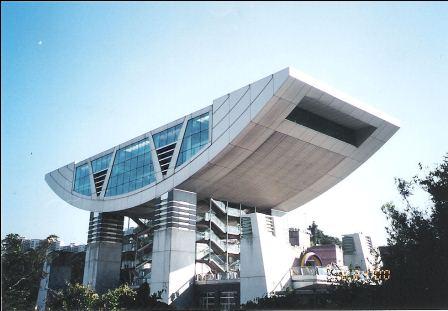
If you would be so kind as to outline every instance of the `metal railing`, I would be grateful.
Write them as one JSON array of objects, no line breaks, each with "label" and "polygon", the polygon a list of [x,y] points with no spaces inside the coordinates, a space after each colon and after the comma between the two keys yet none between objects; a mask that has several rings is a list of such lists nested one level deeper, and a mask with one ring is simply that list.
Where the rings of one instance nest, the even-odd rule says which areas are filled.
[{"label": "metal railing", "polygon": [[241,215],[241,211],[238,209],[233,208],[229,207],[227,209],[227,213],[229,216],[236,217],[240,217]]},{"label": "metal railing", "polygon": [[227,225],[213,213],[212,212],[211,217],[209,212],[205,213],[204,217],[198,217],[198,221],[202,220],[209,221],[213,222],[223,233],[227,233],[235,235],[239,235],[240,234],[240,230],[239,226]]},{"label": "metal railing", "polygon": [[122,248],[122,252],[135,251],[136,249],[134,244],[123,244]]},{"label": "metal railing", "polygon": [[226,251],[226,244],[212,231],[210,232],[209,233],[209,239],[216,245],[224,252]]},{"label": "metal railing", "polygon": [[242,213],[239,209],[228,207],[222,202],[214,199],[210,199],[211,201],[214,205],[215,206],[224,213],[226,213],[230,216],[235,217],[240,217]]},{"label": "metal railing", "polygon": [[202,240],[211,240],[211,242],[219,248],[222,252],[226,252],[227,248],[229,253],[235,254],[239,254],[240,250],[239,245],[233,244],[228,244],[224,241],[219,238],[213,231],[209,232],[210,231],[206,231],[202,232],[198,232],[196,233],[196,237],[197,241]]},{"label": "metal railing", "polygon": [[213,253],[209,253],[209,255],[208,255],[211,261],[212,259],[221,269],[221,270],[225,271],[225,268],[226,264],[224,260],[215,254]]},{"label": "metal railing", "polygon": [[198,281],[210,281],[229,280],[236,280],[240,279],[240,277],[239,272],[233,271],[230,272],[214,273],[201,274],[197,274],[195,278],[197,282]]},{"label": "metal railing", "polygon": [[213,213],[211,214],[207,212],[205,215],[205,220],[207,221],[211,220],[223,233],[226,233],[226,224],[222,221],[214,214]]},{"label": "metal railing", "polygon": [[121,263],[121,267],[122,269],[127,268],[135,268],[135,262],[133,261],[122,261]]},{"label": "metal railing", "polygon": [[292,274],[291,269],[288,269],[277,284],[273,289],[271,292],[272,295],[275,292],[284,290],[290,283]]},{"label": "metal railing", "polygon": [[146,282],[146,283],[150,284],[150,279],[151,275],[149,273],[149,277],[147,276],[144,278],[134,278],[134,279],[131,283],[130,285],[134,287],[140,286],[144,283]]},{"label": "metal railing", "polygon": [[291,270],[291,274],[294,275],[328,275],[327,268],[325,267],[312,266],[308,267],[292,267]]},{"label": "metal railing", "polygon": [[228,253],[235,254],[239,254],[240,252],[240,246],[236,244],[227,244],[227,249]]},{"label": "metal railing", "polygon": [[213,204],[224,213],[226,213],[226,206],[223,202],[212,199],[210,199]]},{"label": "metal railing", "polygon": [[240,235],[241,231],[239,226],[234,226],[228,225],[227,230],[229,234],[236,235]]}]

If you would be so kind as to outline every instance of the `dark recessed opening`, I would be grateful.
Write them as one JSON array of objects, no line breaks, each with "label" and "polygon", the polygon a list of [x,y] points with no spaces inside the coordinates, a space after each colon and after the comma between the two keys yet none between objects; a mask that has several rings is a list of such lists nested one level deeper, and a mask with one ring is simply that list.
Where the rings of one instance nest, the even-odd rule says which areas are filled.
[{"label": "dark recessed opening", "polygon": [[[345,142],[357,147],[358,147],[374,132],[376,128],[368,124],[358,125],[356,129],[336,121],[330,120],[332,111],[328,109],[327,111],[320,109],[321,114],[326,114],[326,116],[320,115],[319,114],[308,110],[301,107],[301,103],[300,102],[286,118],[286,119],[294,122]],[[343,114],[338,111],[338,118]],[[345,115],[345,118],[354,118],[349,116]],[[358,121],[359,124],[362,121]]]}]

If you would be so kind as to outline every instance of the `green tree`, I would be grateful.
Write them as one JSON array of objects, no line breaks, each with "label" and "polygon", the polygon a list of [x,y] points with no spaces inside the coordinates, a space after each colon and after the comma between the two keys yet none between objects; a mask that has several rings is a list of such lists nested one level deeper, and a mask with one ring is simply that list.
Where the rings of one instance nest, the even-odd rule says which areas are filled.
[{"label": "green tree", "polygon": [[78,284],[71,284],[69,283],[65,289],[57,291],[51,291],[48,302],[48,310],[98,310],[102,303],[99,295],[93,290],[85,286]]},{"label": "green tree", "polygon": [[[389,281],[360,282],[349,278],[337,285],[331,286],[325,295],[317,296],[311,301],[306,301],[302,295],[289,295],[260,298],[245,305],[246,309],[289,309],[329,308],[334,309],[425,309],[429,308],[448,309],[448,153],[443,158],[442,163],[436,166],[433,170],[427,173],[419,163],[419,173],[408,181],[400,178],[396,178],[397,189],[404,202],[404,207],[401,208],[392,203],[386,203],[381,208],[389,223],[386,229],[388,236],[388,255],[382,257],[383,269],[388,269],[391,273]],[[422,190],[429,196],[430,202],[426,206],[417,207],[412,202],[412,198],[418,189]],[[320,234],[314,221],[310,228],[315,243],[320,243]],[[379,260],[376,256],[375,263],[379,265]]]},{"label": "green tree", "polygon": [[120,310],[126,307],[134,307],[137,293],[131,288],[126,284],[124,284],[117,288],[108,291],[102,295],[101,299],[106,310],[115,311]]},{"label": "green tree", "polygon": [[49,310],[87,310],[92,311],[97,310],[106,311],[129,310],[149,310],[153,309],[158,310],[171,309],[171,306],[159,301],[162,292],[156,294],[150,295],[149,287],[146,282],[136,290],[132,289],[126,284],[122,285],[118,288],[112,289],[101,295],[98,294],[93,290],[83,285],[69,283],[64,289],[57,291],[51,291],[48,299],[47,306]]},{"label": "green tree", "polygon": [[35,249],[29,249],[27,250],[22,247],[22,238],[17,234],[8,234],[2,241],[2,250],[1,254],[2,270],[2,307],[6,310],[30,310],[34,308],[36,301],[41,278],[43,277],[43,266],[48,254],[48,250],[52,243],[56,242],[58,238],[56,235],[51,235],[45,239],[41,245]]},{"label": "green tree", "polygon": [[[441,164],[428,173],[424,173],[425,169],[419,164],[419,173],[408,181],[400,178],[396,179],[397,188],[404,202],[404,208],[399,208],[392,203],[385,204],[382,208],[390,224],[386,229],[388,236],[389,256],[384,261],[385,268],[391,269],[391,280],[386,284],[387,290],[390,294],[387,298],[392,306],[423,308],[431,307],[442,308],[448,307],[448,300],[446,294],[448,290],[448,156],[446,153]],[[426,192],[431,201],[428,206],[418,207],[412,201],[413,195],[420,190]]]},{"label": "green tree", "polygon": [[[331,294],[332,301],[339,308],[439,308],[444,309],[448,307],[448,300],[446,295],[448,288],[448,153],[443,158],[442,163],[436,166],[434,170],[427,172],[419,163],[419,173],[408,180],[400,178],[395,179],[398,192],[403,200],[404,206],[400,207],[391,202],[384,204],[381,208],[389,223],[386,229],[388,237],[387,256],[382,257],[383,269],[391,270],[391,276],[388,281],[380,282],[375,285],[350,282],[339,286],[335,286]],[[430,202],[422,206],[418,206],[414,203],[413,196],[418,193],[428,195]]]},{"label": "green tree", "polygon": [[307,228],[310,232],[312,245],[322,245],[335,244],[339,246],[341,246],[341,242],[339,238],[331,236],[324,234],[323,230],[318,229],[318,225],[313,221],[311,225]]}]

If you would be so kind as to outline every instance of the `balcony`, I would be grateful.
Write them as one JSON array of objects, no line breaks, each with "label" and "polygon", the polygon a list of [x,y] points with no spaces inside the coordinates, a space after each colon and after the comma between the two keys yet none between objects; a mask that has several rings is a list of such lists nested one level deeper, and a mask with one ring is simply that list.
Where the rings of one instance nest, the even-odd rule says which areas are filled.
[{"label": "balcony", "polygon": [[291,270],[291,276],[292,286],[294,289],[298,289],[309,286],[319,284],[328,285],[332,284],[328,280],[328,273],[326,267],[292,267]]}]

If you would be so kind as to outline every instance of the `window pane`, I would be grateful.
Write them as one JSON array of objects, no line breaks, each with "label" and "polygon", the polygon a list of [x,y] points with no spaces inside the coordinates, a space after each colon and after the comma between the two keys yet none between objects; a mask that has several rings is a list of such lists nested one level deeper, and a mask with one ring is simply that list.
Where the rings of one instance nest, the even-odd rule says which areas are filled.
[{"label": "window pane", "polygon": [[200,131],[200,123],[196,120],[198,119],[193,119],[192,124],[192,133],[196,133]]},{"label": "window pane", "polygon": [[73,190],[78,193],[89,196],[90,194],[91,196],[90,186],[90,182],[89,169],[88,164],[84,164],[82,165],[77,167],[75,171],[75,177]]},{"label": "window pane", "polygon": [[201,134],[201,145],[204,145],[208,143],[208,135],[209,133],[207,129],[206,131],[202,131]]}]

